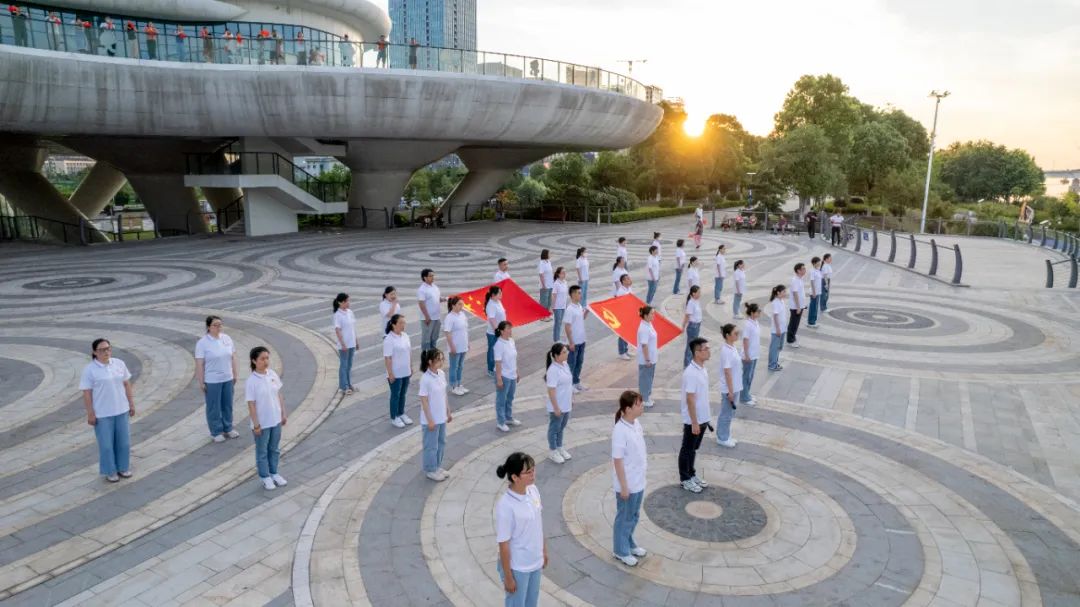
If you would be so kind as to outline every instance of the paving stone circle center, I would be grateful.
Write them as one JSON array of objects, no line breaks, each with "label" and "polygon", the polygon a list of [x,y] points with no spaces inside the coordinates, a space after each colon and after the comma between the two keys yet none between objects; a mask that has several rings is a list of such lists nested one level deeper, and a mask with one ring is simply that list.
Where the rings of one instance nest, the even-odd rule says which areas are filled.
[{"label": "paving stone circle center", "polygon": [[937,323],[929,317],[912,311],[862,307],[831,308],[828,312],[830,316],[839,320],[856,325],[879,328],[910,330],[928,329],[934,327]]},{"label": "paving stone circle center", "polygon": [[646,514],[653,523],[671,533],[692,540],[710,542],[728,542],[753,537],[764,529],[768,521],[768,515],[759,503],[744,494],[724,487],[712,486],[706,488],[699,494],[688,493],[679,485],[669,485],[660,488],[647,495],[643,506]]},{"label": "paving stone circle center", "polygon": [[430,253],[429,256],[434,258],[447,259],[451,259],[464,258],[469,256],[468,253],[456,251],[436,251]]},{"label": "paving stone circle center", "polygon": [[93,276],[84,276],[80,277],[69,277],[35,281],[23,284],[23,288],[35,290],[62,290],[88,288],[101,286],[112,283],[116,281],[114,277]]},{"label": "paving stone circle center", "polygon": [[692,516],[701,519],[712,519],[719,518],[723,513],[723,508],[718,504],[714,502],[701,500],[695,500],[686,504],[685,511]]}]

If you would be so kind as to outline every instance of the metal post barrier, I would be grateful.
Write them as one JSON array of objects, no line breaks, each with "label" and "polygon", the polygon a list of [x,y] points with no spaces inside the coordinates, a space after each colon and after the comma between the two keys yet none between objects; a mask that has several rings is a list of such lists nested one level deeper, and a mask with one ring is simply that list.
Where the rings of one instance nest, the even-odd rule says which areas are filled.
[{"label": "metal post barrier", "polygon": [[911,246],[910,257],[908,265],[909,270],[914,268],[916,264],[916,254],[917,250],[916,246],[916,242],[914,234],[910,234],[910,248]]},{"label": "metal post barrier", "polygon": [[958,244],[954,246],[955,260],[954,275],[952,281],[953,284],[961,284],[963,265],[961,251]]},{"label": "metal post barrier", "polygon": [[416,207],[410,205],[410,217],[409,226],[411,226],[415,225],[415,213]]},{"label": "metal post barrier", "polygon": [[393,216],[388,209],[384,207],[383,209],[386,222],[387,229],[390,230],[394,228],[393,220]]},{"label": "metal post barrier", "polygon": [[1033,226],[1030,224],[1028,224],[1027,229],[1027,242],[1029,243],[1033,243]]},{"label": "metal post barrier", "polygon": [[464,209],[464,215],[461,223],[467,223],[469,220],[468,209],[469,211],[469,203],[466,203]]},{"label": "metal post barrier", "polygon": [[714,207],[711,212],[711,227],[716,230],[716,210]]},{"label": "metal post barrier", "polygon": [[930,239],[931,249],[931,263],[929,271],[929,276],[935,276],[937,271],[938,261],[938,251],[935,239]]},{"label": "metal post barrier", "polygon": [[367,228],[368,225],[367,220],[367,212],[365,207],[360,207],[361,215],[361,228]]},{"label": "metal post barrier", "polygon": [[861,252],[861,242],[862,240],[861,233],[862,235],[861,228],[855,227],[856,237],[856,241],[855,252]]},{"label": "metal post barrier", "polygon": [[1045,247],[1046,245],[1047,237],[1047,233],[1046,226],[1042,224],[1041,229],[1042,231],[1040,247]]},{"label": "metal post barrier", "polygon": [[1075,258],[1070,260],[1070,269],[1069,288],[1076,288],[1078,280],[1078,263]]},{"label": "metal post barrier", "polygon": [[888,262],[893,263],[895,260],[897,245],[896,231],[891,229],[890,234],[890,254],[889,252]]},{"label": "metal post barrier", "polygon": [[1046,280],[1045,284],[1046,288],[1053,288],[1054,281],[1053,272],[1053,266],[1052,262],[1048,259],[1045,260],[1046,272]]},{"label": "metal post barrier", "polygon": [[872,232],[872,247],[870,255],[871,257],[875,257],[878,249],[878,232],[876,228]]}]

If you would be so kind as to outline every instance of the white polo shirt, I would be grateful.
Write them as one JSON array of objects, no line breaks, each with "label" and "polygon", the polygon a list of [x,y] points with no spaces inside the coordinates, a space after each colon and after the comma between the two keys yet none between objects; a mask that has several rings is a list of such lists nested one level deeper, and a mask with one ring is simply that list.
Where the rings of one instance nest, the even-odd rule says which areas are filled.
[{"label": "white polo shirt", "polygon": [[[281,406],[279,392],[283,385],[280,378],[273,369],[268,369],[263,375],[253,371],[245,381],[245,402],[255,402],[256,419],[262,429],[272,428],[279,425],[281,421]],[[254,429],[254,419],[250,425]]]},{"label": "white polo shirt", "polygon": [[709,422],[711,418],[711,410],[709,400],[709,380],[707,370],[692,360],[683,372],[681,391],[681,409],[683,424],[692,425],[688,407],[687,394],[695,394],[695,411],[698,424],[703,424]]},{"label": "white polo shirt", "polygon": [[718,254],[715,256],[716,276],[720,278],[726,278],[727,274],[726,267],[726,260],[724,254]]},{"label": "white polo shirt", "polygon": [[689,322],[694,323],[702,323],[702,310],[699,301],[692,298],[690,298],[685,307],[685,312],[689,317]]},{"label": "white polo shirt", "polygon": [[648,280],[659,280],[660,274],[660,260],[659,255],[650,255],[647,260]]},{"label": "white polo shirt", "polygon": [[623,268],[617,268],[612,272],[613,289],[613,293],[619,288],[621,276],[628,274],[628,271]]},{"label": "white polo shirt", "polygon": [[786,313],[788,308],[783,299],[778,296],[769,303],[770,314],[772,318],[778,320],[771,320],[770,329],[770,334],[774,330],[778,321],[782,333],[786,322]]},{"label": "white polo shirt", "polygon": [[208,333],[199,339],[196,345],[194,358],[204,360],[204,383],[225,383],[234,379],[232,368],[232,363],[235,350],[234,344],[230,337],[222,332],[216,340]]},{"label": "white polo shirt", "polygon": [[[567,362],[559,363],[553,362],[547,369],[545,377],[545,383],[548,388],[554,388],[556,401],[560,409],[564,413],[569,413],[572,409],[572,402],[573,388],[572,373]],[[548,413],[552,413],[554,411],[549,397],[545,401]]]},{"label": "white polo shirt", "polygon": [[[657,333],[652,323],[642,320],[639,325],[637,332],[637,340],[638,344],[637,353],[637,365],[654,364],[658,363]],[[645,348],[642,346],[647,346],[649,354],[647,361],[644,355]]]},{"label": "white polo shirt", "polygon": [[512,570],[526,573],[536,571],[543,567],[543,555],[544,541],[542,515],[542,505],[539,491],[535,485],[529,485],[523,496],[508,489],[498,502],[495,511],[496,543],[509,542],[510,556],[510,566]]},{"label": "white polo shirt", "polygon": [[[789,309],[794,310],[808,307],[808,300],[806,296],[804,282],[802,278],[794,274],[790,282],[788,301]],[[798,295],[798,302],[796,302],[796,292]]]},{"label": "white polo shirt", "polygon": [[745,270],[739,269],[734,271],[734,276],[736,293],[742,294],[746,294],[746,281]]},{"label": "white polo shirt", "polygon": [[628,261],[628,254],[626,246],[622,245],[618,245],[616,252],[616,257],[623,257],[624,261]]},{"label": "white polo shirt", "polygon": [[661,243],[658,239],[654,239],[652,243],[652,246],[656,246],[657,248],[657,256],[658,258],[662,257],[662,247]]},{"label": "white polo shirt", "polygon": [[692,287],[696,285],[700,287],[700,274],[698,268],[694,266],[687,269],[687,281],[689,286]]},{"label": "white polo shirt", "polygon": [[569,291],[569,286],[565,280],[554,280],[553,293],[552,308],[556,310],[565,310],[569,300],[568,289]]},{"label": "white polo shirt", "polygon": [[632,293],[632,287],[624,287],[621,283],[616,287],[614,296],[618,297],[619,296],[627,294]]},{"label": "white polo shirt", "polygon": [[443,328],[444,332],[448,333],[450,342],[457,353],[462,353],[467,352],[469,348],[468,329],[468,321],[465,312],[451,312],[446,316]]},{"label": "white polo shirt", "polygon": [[752,360],[758,360],[760,353],[760,326],[756,320],[748,318],[744,321],[743,332],[744,339],[748,340],[748,347],[745,352],[745,358]]},{"label": "white polo shirt", "polygon": [[823,263],[821,270],[823,278],[826,282],[830,281],[833,274],[833,269],[831,263]]},{"label": "white polo shirt", "polygon": [[338,345],[347,348],[355,348],[357,340],[355,327],[356,323],[355,316],[352,310],[338,309],[333,315],[333,325],[336,330],[341,330],[341,339]]},{"label": "white polo shirt", "polygon": [[84,369],[79,384],[79,390],[91,390],[92,406],[96,417],[108,417],[128,413],[129,407],[124,387],[124,382],[130,380],[131,375],[124,362],[116,358],[110,358],[108,365],[103,364],[96,360],[91,361]]},{"label": "white polo shirt", "polygon": [[675,265],[676,269],[684,269],[686,264],[686,254],[682,247],[676,248],[675,257]]},{"label": "white polo shirt", "polygon": [[501,374],[504,379],[517,380],[517,354],[516,347],[512,338],[510,339],[500,337],[496,342],[493,349],[494,361],[502,363],[501,368]]},{"label": "white polo shirt", "polygon": [[728,394],[728,386],[724,374],[724,370],[731,369],[733,394],[738,394],[742,389],[742,360],[738,351],[735,346],[726,343],[721,347],[720,360],[720,376],[719,380],[721,394]]},{"label": "white polo shirt", "polygon": [[[421,376],[419,388],[419,396],[427,398],[431,416],[431,421],[437,425],[447,423],[447,381],[444,372],[440,370],[434,374],[430,369]],[[420,423],[426,425],[428,420],[421,406]]]},{"label": "white polo shirt", "polygon": [[391,369],[396,380],[410,375],[411,370],[410,366],[411,342],[409,335],[404,331],[397,335],[392,331],[384,336],[383,357],[391,357]]},{"label": "white polo shirt", "polygon": [[396,301],[392,302],[388,300],[384,299],[380,302],[379,309],[381,320],[380,330],[385,330],[385,327],[391,317],[395,314],[400,313],[400,303]]},{"label": "white polo shirt", "polygon": [[812,269],[810,273],[810,279],[812,286],[812,293],[820,295],[822,291],[822,284],[823,274],[821,270],[817,269]]},{"label": "white polo shirt", "polygon": [[506,320],[506,314],[505,309],[501,302],[493,299],[488,301],[485,307],[485,313],[488,319],[486,331],[487,335],[494,335],[494,329],[492,323],[497,327],[500,322]]},{"label": "white polo shirt", "polygon": [[571,343],[576,345],[586,343],[586,336],[584,318],[585,312],[584,308],[581,304],[569,303],[564,316],[564,324],[570,324],[570,334],[567,336]]},{"label": "white polo shirt", "polygon": [[507,271],[503,271],[499,270],[494,273],[494,277],[493,282],[498,282],[510,278],[510,273]]},{"label": "white polo shirt", "polygon": [[[424,303],[429,319],[434,320],[441,320],[441,310],[440,306],[441,292],[438,286],[434,284],[421,283],[417,292],[417,300]],[[421,312],[421,320],[423,320],[423,315]]]},{"label": "white polo shirt", "polygon": [[844,223],[844,219],[842,215],[838,214],[834,214],[834,215],[830,217],[830,222],[831,226],[836,227],[840,227]]},{"label": "white polo shirt", "polygon": [[[627,491],[632,494],[644,491],[646,487],[647,457],[646,445],[643,428],[636,418],[632,424],[623,419],[615,423],[612,433],[612,458],[622,460],[627,486]],[[613,466],[613,485],[615,493],[620,493],[622,488]]]},{"label": "white polo shirt", "polygon": [[541,288],[552,288],[554,279],[554,272],[550,260],[540,260],[537,267],[537,273],[541,278],[542,285]]},{"label": "white polo shirt", "polygon": [[579,273],[579,281],[589,281],[589,262],[587,258],[583,256],[577,258],[575,262],[575,266]]}]

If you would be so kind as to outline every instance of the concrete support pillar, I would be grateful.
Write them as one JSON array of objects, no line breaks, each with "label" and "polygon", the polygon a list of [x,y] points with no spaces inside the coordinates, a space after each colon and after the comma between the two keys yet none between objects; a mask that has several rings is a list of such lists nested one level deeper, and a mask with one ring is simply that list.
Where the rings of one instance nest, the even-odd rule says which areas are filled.
[{"label": "concrete support pillar", "polygon": [[198,232],[205,231],[205,225],[194,189],[184,186],[184,176],[181,172],[174,174],[128,174],[128,180],[151,216],[158,231]]},{"label": "concrete support pillar", "polygon": [[443,207],[451,214],[451,221],[466,221],[465,211],[467,203],[471,214],[473,209],[477,209],[495,193],[499,187],[511,178],[516,170],[552,154],[555,150],[540,148],[461,148],[456,152],[468,169],[468,173],[449,196]]},{"label": "concrete support pillar", "polygon": [[239,188],[220,188],[202,187],[201,190],[207,200],[215,212],[224,209],[243,196],[244,192]]},{"label": "concrete support pillar", "polygon": [[94,217],[101,213],[114,197],[123,187],[127,178],[119,171],[107,163],[97,162],[84,178],[70,198],[72,205],[87,217]]},{"label": "concrete support pillar", "polygon": [[245,209],[244,220],[246,235],[251,236],[261,236],[290,233],[298,232],[298,218],[295,210],[286,206],[274,198],[270,192],[261,188],[248,188],[245,192]]},{"label": "concrete support pillar", "polygon": [[367,208],[367,227],[386,228],[387,217],[391,221],[406,185],[415,171],[447,155],[460,147],[461,142],[403,140],[356,139],[347,141],[346,155],[338,159],[351,169],[352,177],[349,200],[349,211],[346,216],[346,226],[358,227],[363,225],[363,208]]}]

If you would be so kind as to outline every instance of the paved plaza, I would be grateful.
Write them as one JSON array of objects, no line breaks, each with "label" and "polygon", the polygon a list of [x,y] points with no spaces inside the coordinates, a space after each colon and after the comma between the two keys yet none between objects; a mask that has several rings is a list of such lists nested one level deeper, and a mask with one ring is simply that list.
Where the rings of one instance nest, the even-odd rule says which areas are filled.
[{"label": "paved plaza", "polygon": [[[593,274],[589,299],[607,298],[616,236],[631,238],[631,275],[644,293],[644,260],[653,229],[663,232],[664,271],[658,298],[662,314],[680,323],[684,296],[671,296],[673,241],[690,230],[684,217],[617,226],[482,222],[438,230],[358,231],[256,239],[237,237],[196,238],[84,248],[0,247],[0,600],[9,605],[378,605],[501,606],[492,509],[504,485],[493,472],[511,450],[534,455],[551,560],[542,582],[541,605],[662,606],[940,605],[947,606],[1080,605],[1080,298],[1076,290],[1042,289],[1042,253],[1009,242],[963,239],[966,288],[953,287],[878,260],[803,238],[707,231],[700,251],[705,298],[711,302],[712,256],[720,242],[728,243],[727,261],[746,260],[750,300],[765,303],[772,285],[788,282],[793,264],[832,250],[835,272],[829,308],[817,330],[800,329],[801,349],[785,348],[779,374],[759,365],[754,387],[760,405],[738,408],[733,428],[739,446],[722,450],[708,434],[697,463],[711,487],[694,496],[678,488],[679,392],[683,338],[661,350],[653,407],[641,419],[650,449],[649,479],[636,541],[651,553],[633,570],[613,560],[610,434],[618,393],[637,387],[637,364],[617,359],[615,335],[597,321],[589,321],[584,393],[577,396],[565,442],[574,459],[560,466],[548,461],[542,379],[552,325],[538,322],[515,330],[522,375],[514,411],[524,424],[505,434],[495,429],[492,382],[485,376],[483,324],[472,318],[463,397],[451,396],[445,483],[430,482],[420,470],[420,429],[390,426],[377,305],[384,285],[397,285],[414,344],[420,343],[415,294],[421,268],[433,267],[444,296],[488,284],[498,256],[508,257],[516,281],[535,295],[538,251],[551,249],[553,265],[572,268],[575,248],[589,246]],[[241,389],[235,407],[241,439],[211,443],[191,353],[210,313],[221,315],[237,347],[241,380],[248,375],[246,352],[256,344],[270,347],[290,414],[283,435],[281,469],[289,486],[266,492],[257,481]],[[110,485],[97,475],[97,452],[76,385],[93,339],[106,336],[134,376],[138,413],[132,424],[133,479]],[[360,337],[350,397],[336,392],[338,359],[332,342],[331,299],[339,290],[351,294]],[[728,305],[707,304],[702,335],[715,342],[733,313]],[[406,412],[419,419],[414,380]]]}]

